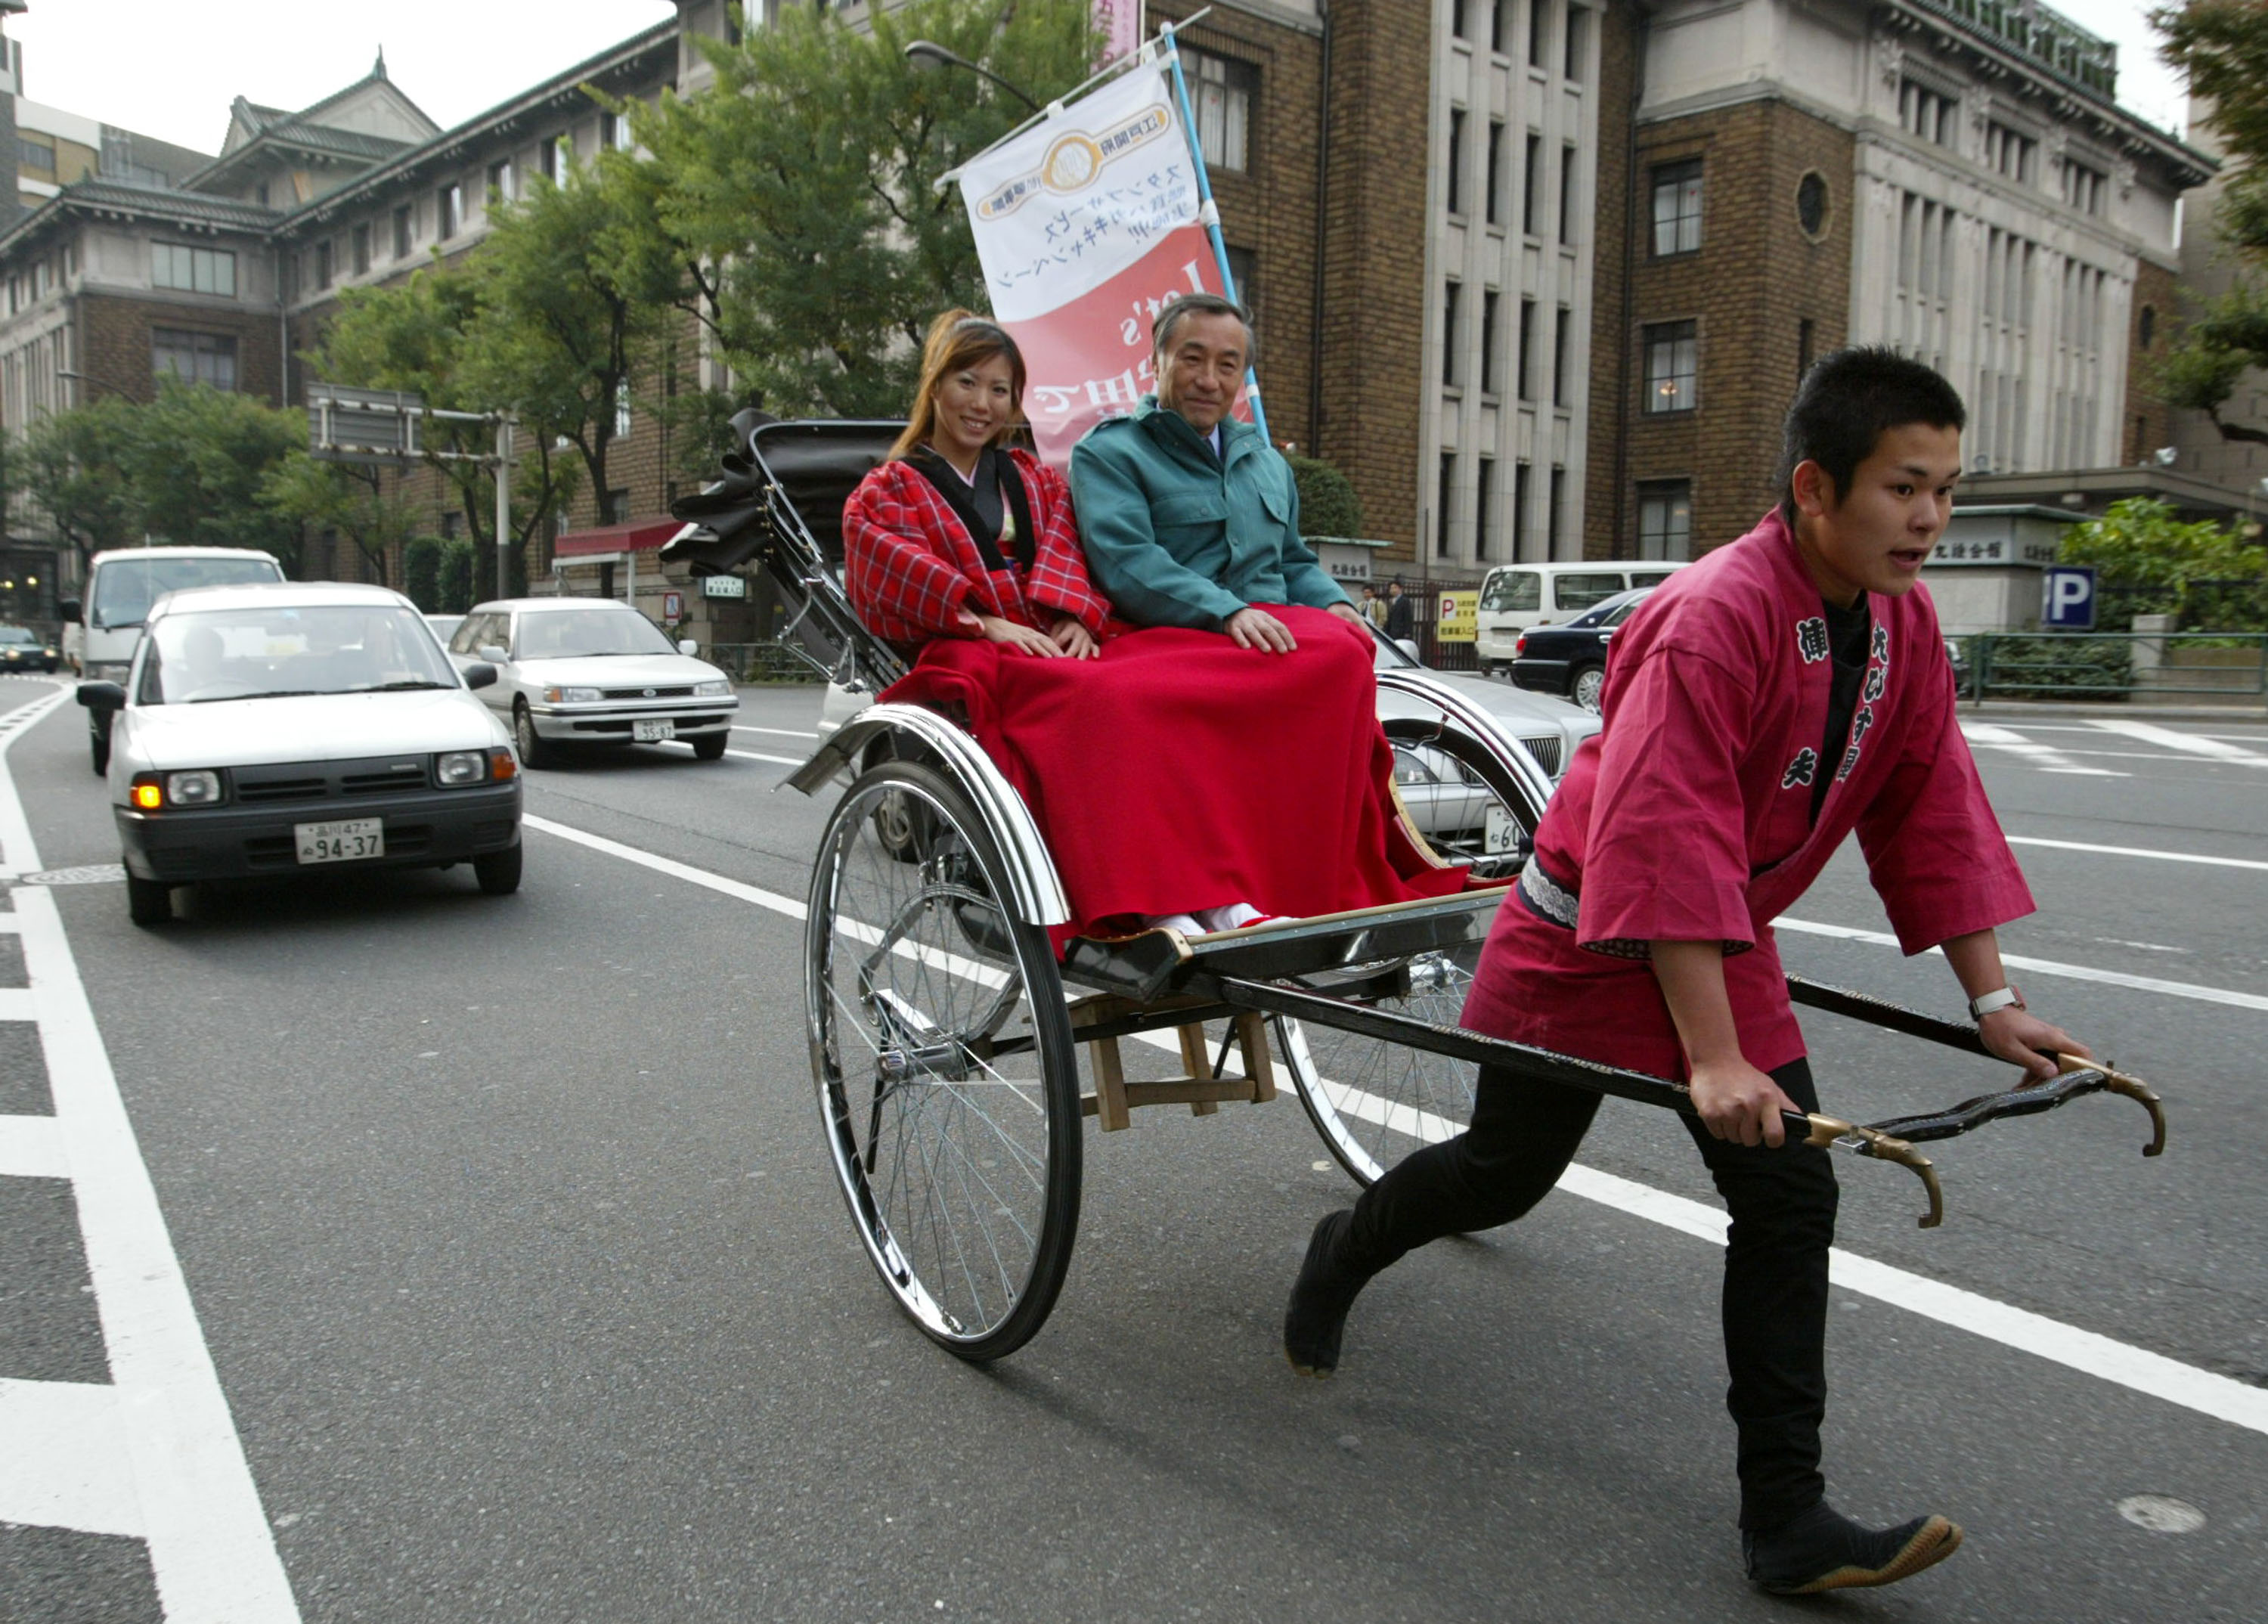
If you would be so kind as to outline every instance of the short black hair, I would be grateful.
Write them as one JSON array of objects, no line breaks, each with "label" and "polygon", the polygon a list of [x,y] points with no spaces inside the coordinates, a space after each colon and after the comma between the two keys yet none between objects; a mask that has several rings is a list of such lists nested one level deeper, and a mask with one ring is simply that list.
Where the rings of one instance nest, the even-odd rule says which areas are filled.
[{"label": "short black hair", "polygon": [[1207,292],[1194,292],[1179,296],[1162,305],[1152,321],[1153,353],[1162,356],[1172,343],[1174,332],[1183,320],[1198,315],[1222,314],[1235,316],[1245,330],[1248,366],[1256,363],[1256,336],[1250,314],[1241,304],[1223,296]]},{"label": "short black hair", "polygon": [[1838,503],[1849,493],[1858,467],[1871,454],[1884,432],[1911,424],[1957,430],[1965,428],[1966,411],[1957,390],[1934,369],[1882,346],[1863,346],[1839,350],[1822,358],[1804,377],[1785,419],[1783,453],[1779,471],[1782,516],[1792,522],[1795,511],[1792,476],[1800,462],[1815,461],[1828,476]]}]

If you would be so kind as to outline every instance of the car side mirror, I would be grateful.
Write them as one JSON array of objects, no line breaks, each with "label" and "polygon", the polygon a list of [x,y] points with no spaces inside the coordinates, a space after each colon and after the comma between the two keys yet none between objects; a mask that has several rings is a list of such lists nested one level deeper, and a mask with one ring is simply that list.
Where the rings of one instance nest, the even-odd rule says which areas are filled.
[{"label": "car side mirror", "polygon": [[1409,639],[1395,639],[1395,646],[1403,653],[1413,661],[1419,661],[1421,658],[1418,646],[1415,640]]},{"label": "car side mirror", "polygon": [[491,645],[482,645],[476,650],[479,659],[494,666],[510,663],[507,653],[503,647]]},{"label": "car side mirror", "polygon": [[110,682],[86,682],[79,684],[76,690],[77,703],[88,710],[100,712],[116,712],[123,709],[128,700],[123,685]]},{"label": "car side mirror", "polygon": [[58,600],[57,609],[59,617],[66,623],[77,624],[82,621],[83,614],[81,601],[76,598],[63,598]]},{"label": "car side mirror", "polygon": [[491,686],[497,682],[499,675],[495,665],[485,661],[469,664],[461,668],[467,689],[477,690]]},{"label": "car side mirror", "polygon": [[697,654],[699,646],[696,639],[688,638],[679,639],[676,646],[678,652],[684,656],[693,656]]}]

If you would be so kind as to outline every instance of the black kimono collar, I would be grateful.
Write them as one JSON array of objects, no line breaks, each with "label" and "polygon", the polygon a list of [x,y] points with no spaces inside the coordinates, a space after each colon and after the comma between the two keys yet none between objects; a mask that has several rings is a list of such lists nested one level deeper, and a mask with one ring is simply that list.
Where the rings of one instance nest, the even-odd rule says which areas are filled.
[{"label": "black kimono collar", "polygon": [[[980,454],[974,482],[966,481],[939,452],[925,445],[915,447],[906,460],[932,484],[964,526],[989,570],[1004,571],[1012,567],[999,549],[1001,497],[1014,521],[1015,567],[1028,572],[1036,558],[1036,538],[1028,498],[1020,471],[1012,458],[998,447],[988,447]],[[998,495],[990,503],[980,500],[980,493]]]}]

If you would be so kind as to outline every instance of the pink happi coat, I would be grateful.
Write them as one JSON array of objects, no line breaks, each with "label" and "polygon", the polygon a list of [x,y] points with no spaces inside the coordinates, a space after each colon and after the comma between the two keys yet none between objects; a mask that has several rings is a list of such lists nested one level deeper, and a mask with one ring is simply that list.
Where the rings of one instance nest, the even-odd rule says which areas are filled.
[{"label": "pink happi coat", "polygon": [[[1848,737],[1822,757],[1832,668],[1821,596],[1777,512],[1744,536],[1673,574],[1615,634],[1603,694],[1603,732],[1583,743],[1539,828],[1530,872],[1498,912],[1462,1020],[1478,1031],[1660,1075],[1684,1076],[1683,1049],[1646,956],[1653,939],[1722,941],[1726,979],[1744,1058],[1767,1071],[1805,1054],[1771,931],[1854,828],[1900,943],[1909,954],[2032,912],[2032,897],[1986,799],[1956,716],[1953,676],[1927,589],[1865,600],[1874,624],[1868,664]],[[1816,825],[1811,822],[1814,779],[1832,776]]]}]

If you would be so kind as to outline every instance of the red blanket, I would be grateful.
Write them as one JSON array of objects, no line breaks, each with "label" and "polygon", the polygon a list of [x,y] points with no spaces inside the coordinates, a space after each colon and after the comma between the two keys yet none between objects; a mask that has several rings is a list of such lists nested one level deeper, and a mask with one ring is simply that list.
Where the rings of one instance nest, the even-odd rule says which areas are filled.
[{"label": "red blanket", "polygon": [[1377,721],[1370,639],[1327,611],[1270,605],[1300,641],[1289,655],[1241,649],[1222,634],[1171,628],[1144,629],[1108,639],[1097,661],[1034,658],[988,642],[939,639],[927,645],[914,671],[882,696],[885,700],[961,706],[974,734],[1032,809],[1065,886],[1074,920],[1052,934],[1059,948],[1074,934],[1117,934],[1138,926],[1138,918],[1245,902],[1268,913],[1303,916],[1455,892],[1465,886],[1465,868],[1440,867],[1414,846],[1396,819],[1389,789],[1393,753]]}]

